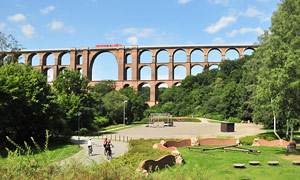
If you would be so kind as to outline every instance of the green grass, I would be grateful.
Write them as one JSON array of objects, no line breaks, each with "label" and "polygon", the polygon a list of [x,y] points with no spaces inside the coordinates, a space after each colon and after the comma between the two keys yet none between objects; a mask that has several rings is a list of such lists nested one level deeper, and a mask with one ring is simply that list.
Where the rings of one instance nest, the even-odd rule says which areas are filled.
[{"label": "green grass", "polygon": [[[189,150],[184,147],[178,148],[186,162],[186,165],[180,165],[162,170],[159,172],[153,173],[152,177],[158,178],[159,177],[169,177],[165,179],[180,179],[184,177],[183,179],[217,179],[215,180],[224,179],[273,179],[271,180],[280,179],[294,179],[300,172],[300,168],[292,164],[292,162],[281,158],[281,156],[285,156],[285,148],[277,147],[261,147],[243,146],[250,148],[260,150],[262,153],[253,153],[247,154],[244,152],[227,151],[223,153],[223,150],[202,151],[198,150]],[[242,163],[246,164],[246,168],[242,169],[235,169],[232,165],[236,163]],[[269,166],[266,161],[280,161],[280,166]],[[250,161],[260,161],[262,165],[256,166],[251,166],[247,163]],[[207,147],[216,147],[214,146],[204,146]]]},{"label": "green grass", "polygon": [[[42,160],[40,161],[44,161],[47,159],[51,163],[59,162],[60,161],[69,157],[78,152],[83,148],[81,146],[79,149],[78,145],[76,145],[64,139],[59,139],[54,142],[50,142],[49,144],[48,151],[44,151],[40,153],[34,152],[30,155],[26,156],[27,155],[22,155],[18,157],[18,160],[21,161],[25,161],[29,158],[30,159],[38,158]],[[0,157],[0,164],[3,163],[5,163],[8,159],[9,158]]]}]

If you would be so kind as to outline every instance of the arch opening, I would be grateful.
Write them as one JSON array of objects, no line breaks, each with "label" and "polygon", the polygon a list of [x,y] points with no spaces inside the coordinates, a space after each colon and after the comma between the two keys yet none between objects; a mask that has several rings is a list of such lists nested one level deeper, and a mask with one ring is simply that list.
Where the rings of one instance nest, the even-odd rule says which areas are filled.
[{"label": "arch opening", "polygon": [[196,75],[203,72],[203,67],[200,65],[196,65],[192,67],[191,70],[191,75]]},{"label": "arch opening", "polygon": [[109,52],[104,52],[99,54],[95,56],[93,61],[92,59],[91,68],[92,66],[91,77],[92,81],[111,80],[118,80],[118,65],[116,57],[111,53]]},{"label": "arch opening", "polygon": [[55,56],[53,54],[49,54],[46,58],[46,64],[47,66],[51,65],[55,65]]},{"label": "arch opening", "polygon": [[204,62],[204,54],[201,50],[198,49],[194,50],[191,54],[191,62]]},{"label": "arch opening", "polygon": [[157,80],[168,80],[169,78],[169,70],[167,66],[161,66],[157,68]]},{"label": "arch opening", "polygon": [[174,54],[173,59],[174,57],[173,61],[174,63],[187,62],[187,55],[185,51],[183,50],[177,50]]},{"label": "arch opening", "polygon": [[226,52],[225,57],[225,59],[228,60],[234,60],[239,59],[239,54],[237,50],[235,49],[230,49]]},{"label": "arch opening", "polygon": [[185,78],[186,76],[186,70],[185,66],[181,65],[179,65],[175,67],[174,70],[174,79],[176,80],[180,80]]},{"label": "arch opening", "polygon": [[159,63],[169,63],[169,54],[166,50],[163,50],[159,51],[156,57],[156,62]]},{"label": "arch opening", "polygon": [[151,80],[151,67],[147,66],[144,66],[140,68],[140,80]]},{"label": "arch opening", "polygon": [[47,76],[47,82],[53,82],[54,70],[52,68],[48,68],[44,70],[44,74]]},{"label": "arch opening", "polygon": [[143,51],[140,55],[140,61],[138,62],[143,63],[152,63],[152,53],[149,51]]},{"label": "arch opening", "polygon": [[31,65],[34,66],[39,66],[40,64],[40,58],[38,54],[35,54],[31,57],[30,62],[31,60]]},{"label": "arch opening", "polygon": [[132,80],[132,69],[131,68],[127,68],[125,72],[126,72],[126,77],[125,75],[126,79],[127,80]]},{"label": "arch opening", "polygon": [[249,48],[247,49],[243,52],[243,56],[250,55],[252,55],[254,51],[255,50]]},{"label": "arch opening", "polygon": [[61,60],[61,64],[59,65],[70,65],[70,54],[68,53],[66,53],[62,55]]},{"label": "arch opening", "polygon": [[156,95],[155,93],[156,98],[155,98],[158,102],[162,102],[161,101],[160,95],[164,93],[163,92],[168,88],[168,85],[165,83],[158,83],[156,86]]},{"label": "arch opening", "polygon": [[18,63],[21,64],[25,64],[25,57],[22,55],[21,54],[18,58]]},{"label": "arch opening", "polygon": [[222,56],[221,52],[217,49],[213,49],[209,51],[208,56],[208,62],[221,62],[222,60]]},{"label": "arch opening", "polygon": [[76,61],[77,66],[78,65],[82,65],[83,63],[83,59],[82,55],[78,55]]},{"label": "arch opening", "polygon": [[143,94],[146,98],[147,101],[150,101],[150,96],[151,86],[149,84],[145,83],[141,83],[138,87],[138,91]]},{"label": "arch opening", "polygon": [[130,54],[129,53],[126,57],[126,62],[124,63],[128,64],[132,64],[132,55]]},{"label": "arch opening", "polygon": [[217,65],[211,65],[209,68],[209,70],[215,69],[219,69],[219,66]]}]

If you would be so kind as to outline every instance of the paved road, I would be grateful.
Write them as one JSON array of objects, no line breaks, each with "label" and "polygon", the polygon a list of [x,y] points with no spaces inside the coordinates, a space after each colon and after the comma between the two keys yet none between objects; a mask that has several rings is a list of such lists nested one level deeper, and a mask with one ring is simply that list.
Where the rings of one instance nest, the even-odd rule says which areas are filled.
[{"label": "paved road", "polygon": [[221,123],[209,123],[207,119],[203,118],[199,118],[201,121],[201,123],[193,122],[174,122],[174,127],[163,127],[163,123],[158,123],[153,127],[147,127],[144,125],[127,129],[121,130],[114,134],[126,136],[130,138],[138,139],[139,138],[151,139],[158,138],[176,138],[180,139],[196,137],[205,138],[215,137],[222,136],[230,136],[238,138],[244,136],[253,135],[265,132],[260,125],[235,123],[235,132],[220,132],[221,127]]},{"label": "paved road", "polygon": [[[88,152],[87,143],[88,137],[80,137],[80,144],[83,148],[81,151],[69,158],[58,163],[60,165],[62,165],[73,160],[78,160],[82,163],[89,164],[96,162],[94,163],[100,163],[108,160],[104,157],[104,153],[103,140],[101,139],[93,139],[93,141],[98,145],[94,145],[93,148],[94,155],[93,156],[89,156],[87,152]],[[128,143],[117,141],[111,141],[114,146],[114,148],[112,148],[113,157],[117,157],[121,156],[127,152],[128,150]],[[78,137],[74,135],[71,139],[72,143],[78,144]]]}]

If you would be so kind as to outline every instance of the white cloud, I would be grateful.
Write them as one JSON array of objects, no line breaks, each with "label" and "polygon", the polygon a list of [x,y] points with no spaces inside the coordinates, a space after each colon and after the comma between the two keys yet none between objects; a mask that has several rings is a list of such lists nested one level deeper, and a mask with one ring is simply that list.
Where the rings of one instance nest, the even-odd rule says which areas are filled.
[{"label": "white cloud", "polygon": [[176,1],[180,4],[185,4],[191,1],[192,0],[178,0]]},{"label": "white cloud", "polygon": [[138,43],[138,38],[136,36],[132,36],[132,37],[127,38],[126,42],[132,45],[137,45]]},{"label": "white cloud", "polygon": [[259,11],[255,6],[248,6],[248,9],[246,10],[247,11],[240,14],[247,17],[258,17],[256,18],[261,19],[259,20],[263,22],[265,21],[269,21],[270,19],[270,17],[267,17],[264,12]]},{"label": "white cloud", "polygon": [[46,14],[47,14],[55,9],[55,6],[51,5],[52,6],[49,6],[45,8],[40,10],[41,13],[45,15]]},{"label": "white cloud", "polygon": [[29,24],[27,25],[21,26],[21,29],[24,35],[30,39],[34,37],[36,34],[34,27]]},{"label": "white cloud", "polygon": [[146,38],[148,38],[152,36],[156,33],[156,30],[152,28],[145,28],[141,29],[133,28],[125,28],[127,29],[123,29],[122,32],[124,34],[128,34],[133,35],[137,37]]},{"label": "white cloud", "polygon": [[56,31],[60,31],[62,30],[66,32],[73,33],[75,32],[75,29],[71,26],[65,26],[63,22],[62,21],[58,21],[54,20],[49,24],[46,26],[48,27],[52,30]]},{"label": "white cloud", "polygon": [[20,14],[16,14],[12,16],[10,16],[9,15],[8,20],[17,22],[24,21],[26,18],[24,15],[19,13]]},{"label": "white cloud", "polygon": [[240,30],[236,30],[236,29],[228,33],[227,34],[228,37],[233,37],[237,35],[238,34],[254,33],[257,33],[255,34],[260,35],[264,33],[263,29],[259,28],[261,27],[253,28],[246,27],[242,28]]},{"label": "white cloud", "polygon": [[217,32],[223,28],[224,28],[231,24],[232,22],[233,24],[236,20],[236,18],[232,16],[224,17],[224,16],[215,24],[213,24],[206,28],[206,29],[204,30],[210,34],[216,33]]},{"label": "white cloud", "polygon": [[212,42],[216,44],[221,44],[225,43],[225,40],[221,39],[223,38],[217,37],[215,39],[214,38]]},{"label": "white cloud", "polygon": [[3,31],[6,26],[6,24],[4,23],[0,23],[0,31]]},{"label": "white cloud", "polygon": [[229,4],[229,0],[209,0],[210,3],[217,4],[228,5]]}]

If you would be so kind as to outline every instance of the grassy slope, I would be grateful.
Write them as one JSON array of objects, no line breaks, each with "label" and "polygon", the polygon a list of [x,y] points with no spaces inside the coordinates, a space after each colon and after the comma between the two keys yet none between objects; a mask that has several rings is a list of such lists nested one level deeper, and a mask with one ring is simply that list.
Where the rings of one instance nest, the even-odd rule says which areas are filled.
[{"label": "grassy slope", "polygon": [[[203,152],[199,150],[189,150],[184,147],[178,149],[181,151],[186,162],[186,164],[182,166],[177,165],[174,167],[167,169],[165,169],[158,173],[154,173],[152,177],[169,177],[166,179],[178,179],[178,177],[183,177],[187,179],[239,179],[294,179],[300,172],[300,167],[293,165],[291,161],[285,160],[280,157],[285,156],[285,148],[277,147],[257,147],[247,146],[250,148],[256,149],[261,151],[261,153],[253,153],[247,154],[243,152],[239,152],[229,151],[224,152],[221,150],[205,151]],[[236,163],[242,163],[246,164],[246,168],[242,169],[235,169],[232,165]],[[258,166],[254,166],[248,165],[248,161],[260,161],[262,165]],[[277,166],[271,166],[266,163],[269,161],[279,161],[281,165]]]}]

